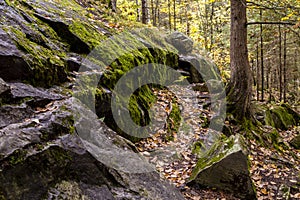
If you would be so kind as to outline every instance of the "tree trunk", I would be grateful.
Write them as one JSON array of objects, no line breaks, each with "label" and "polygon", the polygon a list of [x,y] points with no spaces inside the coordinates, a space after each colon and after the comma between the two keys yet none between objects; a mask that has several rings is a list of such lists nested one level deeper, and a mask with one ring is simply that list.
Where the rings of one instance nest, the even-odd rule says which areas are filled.
[{"label": "tree trunk", "polygon": [[169,30],[171,30],[172,29],[171,24],[171,0],[168,0],[168,16],[169,26]]},{"label": "tree trunk", "polygon": [[285,102],[287,101],[286,97],[287,91],[287,44],[286,29],[284,32],[283,54],[283,101]]},{"label": "tree trunk", "polygon": [[136,8],[137,16],[137,20],[139,23],[141,19],[140,18],[140,14],[139,1],[137,0],[136,1],[137,10]]},{"label": "tree trunk", "polygon": [[176,0],[174,0],[173,9],[173,13],[174,27],[175,32],[176,31],[176,27],[177,29],[176,24]]},{"label": "tree trunk", "polygon": [[142,23],[145,24],[148,22],[148,13],[147,0],[142,0]]},{"label": "tree trunk", "polygon": [[[211,4],[211,8],[210,23],[210,49],[209,47],[210,52],[214,52],[213,51],[212,47],[213,49],[214,39],[214,24],[213,19],[214,21],[214,12],[215,2],[212,2]],[[213,58],[214,60],[214,54],[212,54]]]},{"label": "tree trunk", "polygon": [[153,24],[156,24],[153,26],[157,26],[158,22],[159,24],[158,14],[159,0],[156,0],[155,4],[154,15],[154,20]]},{"label": "tree trunk", "polygon": [[259,84],[260,76],[260,68],[259,64],[260,66],[259,61],[259,45],[258,47],[259,41],[257,41],[256,46],[256,81],[257,79],[256,84],[256,100],[259,101],[259,97],[260,83]]},{"label": "tree trunk", "polygon": [[279,100],[282,101],[282,94],[283,90],[282,85],[282,44],[281,31],[281,27],[279,24],[278,28],[279,36],[279,88],[280,92],[279,96],[280,94]]},{"label": "tree trunk", "polygon": [[230,57],[231,77],[227,89],[228,110],[237,120],[242,121],[252,118],[251,104],[252,88],[252,82],[250,66],[248,59],[247,40],[247,29],[246,22],[247,24],[246,13],[246,0],[231,0],[231,24],[230,47]]},{"label": "tree trunk", "polygon": [[190,4],[189,6],[190,2],[189,0],[186,0],[186,7],[185,12],[186,26],[186,33],[189,37],[190,33],[190,18],[189,20],[190,16],[189,18],[190,8]]},{"label": "tree trunk", "polygon": [[[264,101],[264,88],[265,90],[264,85],[264,56],[263,52],[264,54],[263,37],[263,26],[264,25],[260,24],[260,47],[261,53],[260,51],[261,60],[260,58],[261,62],[261,101]],[[262,11],[260,8],[260,17],[262,21]]]}]

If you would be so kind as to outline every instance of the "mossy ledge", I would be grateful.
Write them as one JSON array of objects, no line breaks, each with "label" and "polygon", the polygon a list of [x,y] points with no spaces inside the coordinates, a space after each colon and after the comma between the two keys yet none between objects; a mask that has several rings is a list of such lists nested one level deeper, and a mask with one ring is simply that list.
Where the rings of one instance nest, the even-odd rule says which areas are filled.
[{"label": "mossy ledge", "polygon": [[67,61],[70,53],[76,53],[83,57],[89,53],[94,48],[112,32],[113,34],[115,30],[105,26],[102,21],[97,21],[90,18],[86,9],[75,1],[71,0],[61,1],[56,0],[54,1],[46,0],[42,2],[38,1],[14,0],[6,0],[3,9],[8,10],[3,15],[0,21],[3,25],[1,28],[5,31],[8,36],[15,44],[20,51],[17,55],[27,64],[24,70],[24,74],[21,78],[23,82],[29,83],[35,86],[50,87],[68,81],[69,70]]},{"label": "mossy ledge", "polygon": [[[149,110],[151,105],[157,100],[151,89],[152,84],[141,84],[145,79],[145,77],[150,77],[163,83],[168,83],[168,77],[170,77],[168,69],[171,67],[176,69],[178,66],[178,56],[177,51],[174,47],[167,43],[161,35],[157,34],[158,29],[142,29],[137,31],[124,32],[116,35],[106,40],[92,52],[88,58],[89,62],[83,63],[87,71],[83,70],[79,85],[84,89],[78,89],[79,93],[78,96],[83,98],[84,94],[80,94],[87,90],[91,91],[90,94],[96,96],[96,112],[99,118],[104,118],[106,124],[121,135],[134,142],[142,138],[132,136],[121,130],[118,126],[126,126],[126,122],[121,122],[117,125],[113,118],[110,103],[112,94],[116,92],[115,87],[121,77],[126,76],[129,71],[140,67],[144,67],[142,73],[135,77],[131,76],[126,78],[126,82],[122,86],[124,90],[132,91],[128,104],[121,107],[128,106],[129,112],[133,122],[140,126],[147,126],[150,121]],[[153,67],[159,72],[154,75],[150,68],[145,67],[152,63],[159,64]],[[172,113],[172,117],[175,122],[173,129],[178,127],[178,118],[177,114]],[[124,92],[122,91],[117,101],[126,102],[126,95],[122,96]],[[100,73],[96,72],[93,75],[93,66],[100,66],[100,70],[97,68]],[[179,111],[174,104],[175,112]],[[177,117],[175,120],[175,114]]]}]

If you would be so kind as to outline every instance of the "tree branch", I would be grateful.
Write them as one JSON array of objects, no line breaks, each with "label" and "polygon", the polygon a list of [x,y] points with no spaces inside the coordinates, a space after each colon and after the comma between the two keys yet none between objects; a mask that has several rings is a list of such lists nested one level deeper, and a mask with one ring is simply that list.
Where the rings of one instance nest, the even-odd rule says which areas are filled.
[{"label": "tree branch", "polygon": [[280,21],[276,22],[249,22],[245,25],[255,25],[266,24],[270,24],[285,25],[294,25],[297,23],[286,21]]}]

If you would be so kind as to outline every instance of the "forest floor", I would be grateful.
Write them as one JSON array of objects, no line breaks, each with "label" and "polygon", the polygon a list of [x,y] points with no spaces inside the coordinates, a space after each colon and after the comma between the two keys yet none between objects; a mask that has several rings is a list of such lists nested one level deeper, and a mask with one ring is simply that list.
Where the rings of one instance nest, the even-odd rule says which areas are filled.
[{"label": "forest floor", "polygon": [[[180,130],[167,133],[166,126],[158,130],[149,138],[144,139],[136,144],[140,152],[147,158],[149,162],[156,166],[157,171],[179,189],[186,199],[195,200],[214,200],[218,199],[223,200],[233,200],[238,199],[231,194],[212,188],[190,188],[186,184],[191,174],[193,168],[196,166],[197,158],[192,152],[193,144],[199,139],[209,144],[213,139],[211,134],[208,134],[208,128],[204,128],[205,120],[210,118],[213,114],[207,106],[209,101],[207,93],[199,92],[192,91],[192,88],[186,88],[181,91],[180,98],[176,98],[173,93],[168,90],[156,90],[154,91],[158,98],[154,108],[156,120],[160,118],[162,122],[170,113],[172,109],[171,102],[175,100],[181,107],[181,115],[183,119]],[[269,199],[288,199],[283,195],[290,193],[290,199],[300,199],[300,151],[296,150],[291,147],[287,150],[263,146],[255,140],[249,140],[249,146],[250,174],[256,189],[258,200]],[[296,134],[300,127],[294,127],[292,130],[279,132],[284,143],[288,145],[289,140]]]}]

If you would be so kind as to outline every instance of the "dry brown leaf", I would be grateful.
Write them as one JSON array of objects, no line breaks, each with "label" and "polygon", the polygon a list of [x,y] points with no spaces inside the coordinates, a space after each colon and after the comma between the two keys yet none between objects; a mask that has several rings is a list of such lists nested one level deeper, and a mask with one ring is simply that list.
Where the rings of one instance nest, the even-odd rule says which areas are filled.
[{"label": "dry brown leaf", "polygon": [[268,193],[268,191],[264,188],[262,188],[261,191],[261,193],[267,195]]}]

